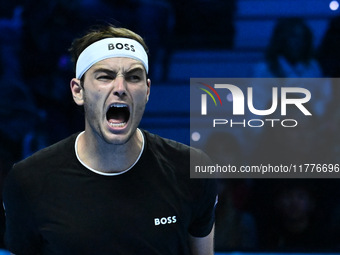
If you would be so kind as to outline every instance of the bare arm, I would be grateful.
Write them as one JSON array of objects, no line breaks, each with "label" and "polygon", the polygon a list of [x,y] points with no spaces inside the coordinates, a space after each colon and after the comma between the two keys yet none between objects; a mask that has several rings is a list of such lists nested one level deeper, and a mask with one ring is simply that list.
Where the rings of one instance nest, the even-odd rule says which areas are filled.
[{"label": "bare arm", "polygon": [[190,247],[193,255],[213,255],[214,253],[214,228],[213,226],[212,230],[209,235],[208,235],[204,237],[194,237],[190,235],[189,234]]}]

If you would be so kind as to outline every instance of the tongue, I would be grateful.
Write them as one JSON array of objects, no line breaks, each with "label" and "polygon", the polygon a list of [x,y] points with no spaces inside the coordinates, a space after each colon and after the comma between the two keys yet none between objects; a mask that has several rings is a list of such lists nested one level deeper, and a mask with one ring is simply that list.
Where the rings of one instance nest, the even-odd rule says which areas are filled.
[{"label": "tongue", "polygon": [[109,119],[109,123],[116,124],[122,123],[125,121],[122,119]]},{"label": "tongue", "polygon": [[109,123],[117,124],[122,123],[124,123],[125,119],[123,114],[119,114],[118,113],[114,114],[114,116],[112,116],[108,119]]}]

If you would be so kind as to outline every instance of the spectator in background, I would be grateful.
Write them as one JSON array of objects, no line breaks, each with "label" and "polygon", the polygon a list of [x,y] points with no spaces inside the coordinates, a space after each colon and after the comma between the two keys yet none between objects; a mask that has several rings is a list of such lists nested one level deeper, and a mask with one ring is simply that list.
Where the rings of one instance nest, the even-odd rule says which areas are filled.
[{"label": "spectator in background", "polygon": [[294,78],[309,77],[313,78],[322,76],[321,69],[314,57],[313,38],[312,32],[303,20],[299,18],[283,18],[278,20],[265,53],[265,62],[260,63],[256,66],[254,71],[255,77],[283,77]]},{"label": "spectator in background", "polygon": [[[275,27],[268,46],[265,53],[265,61],[255,65],[252,72],[252,77],[259,78],[319,78],[323,77],[321,68],[314,55],[313,36],[311,31],[303,19],[294,17],[292,18],[285,18],[279,19]],[[321,117],[325,112],[328,104],[331,100],[332,91],[332,87],[330,83],[321,84],[314,84],[314,86],[306,87],[312,93],[313,99],[313,103],[312,107],[315,114]],[[259,86],[254,90],[255,98],[262,98],[262,106],[266,106],[271,98],[271,89],[270,91],[263,86]]]},{"label": "spectator in background", "polygon": [[312,180],[291,179],[287,180],[278,180],[272,183],[270,187],[273,194],[273,199],[271,204],[268,208],[270,213],[270,219],[261,239],[261,249],[280,251],[316,251],[327,248],[324,239],[326,233],[325,230],[324,220],[321,212],[318,207],[318,201],[315,188],[315,184]]}]

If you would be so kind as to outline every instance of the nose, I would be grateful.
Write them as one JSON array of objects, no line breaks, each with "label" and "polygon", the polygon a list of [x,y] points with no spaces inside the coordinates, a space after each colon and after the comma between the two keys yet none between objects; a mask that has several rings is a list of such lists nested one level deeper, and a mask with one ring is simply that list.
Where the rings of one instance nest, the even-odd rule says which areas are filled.
[{"label": "nose", "polygon": [[126,83],[125,79],[123,75],[117,75],[114,82],[113,94],[119,97],[126,95]]}]

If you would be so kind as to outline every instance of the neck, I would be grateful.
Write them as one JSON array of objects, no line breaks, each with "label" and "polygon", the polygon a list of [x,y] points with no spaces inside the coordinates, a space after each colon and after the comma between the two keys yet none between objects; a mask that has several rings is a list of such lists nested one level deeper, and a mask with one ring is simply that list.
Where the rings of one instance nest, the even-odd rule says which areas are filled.
[{"label": "neck", "polygon": [[143,149],[144,144],[144,140],[142,132],[140,130],[136,130],[130,140],[126,143],[122,145],[108,144],[103,141],[99,139],[95,139],[85,132],[81,134],[78,140],[77,148],[78,156],[83,163],[87,166],[99,172],[104,173],[119,173],[124,172],[134,165],[138,159]]}]

